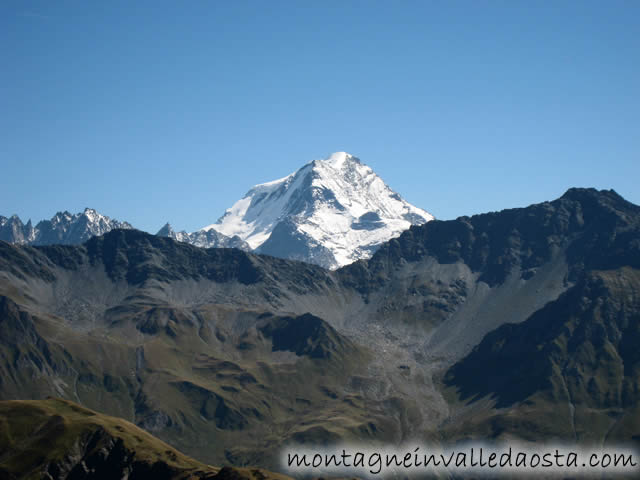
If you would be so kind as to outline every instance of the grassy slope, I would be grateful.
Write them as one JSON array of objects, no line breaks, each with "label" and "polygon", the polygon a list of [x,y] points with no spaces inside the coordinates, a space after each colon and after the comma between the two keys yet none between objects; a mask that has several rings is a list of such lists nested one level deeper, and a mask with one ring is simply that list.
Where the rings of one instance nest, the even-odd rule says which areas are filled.
[{"label": "grassy slope", "polygon": [[[134,319],[126,318],[118,328],[87,333],[75,331],[49,317],[28,316],[25,323],[32,334],[48,339],[46,356],[41,351],[42,342],[14,340],[11,346],[0,346],[0,368],[7,371],[3,394],[7,398],[42,398],[52,393],[106,413],[130,420],[194,457],[213,463],[275,466],[269,463],[285,438],[305,442],[323,442],[371,435],[370,426],[375,424],[377,435],[394,432],[382,409],[356,393],[341,394],[342,385],[367,354],[329,331],[329,340],[322,340],[321,346],[335,347],[330,358],[317,359],[284,351],[285,361],[274,361],[271,340],[256,329],[250,329],[249,334],[219,342],[208,329],[200,329],[185,320],[177,322],[168,320],[176,335],[169,335],[161,328],[156,334],[142,336],[136,332]],[[171,316],[180,320],[183,313],[178,309],[167,308],[155,318],[159,322]],[[198,314],[208,320],[224,314],[219,311],[203,311]],[[142,362],[136,360],[136,350],[141,351]],[[24,311],[17,307],[14,318]],[[240,341],[244,346],[242,350],[235,348]],[[37,357],[40,368],[31,363]],[[257,312],[247,313],[255,318]]]},{"label": "grassy slope", "polygon": [[[104,431],[106,438],[122,439],[126,451],[135,452],[135,460],[152,465],[158,462],[166,464],[175,474],[173,478],[222,478],[232,473],[227,469],[218,477],[219,469],[199,462],[182,454],[170,446],[129,422],[122,419],[100,414],[69,401],[52,398],[43,401],[19,400],[0,402],[0,474],[12,475],[18,478],[42,478],[42,471],[52,462],[63,461],[64,457],[76,449],[80,438],[86,437],[97,431]],[[258,478],[278,480],[285,480],[287,477],[260,470],[234,469],[239,478]],[[101,448],[98,443],[93,449]]]}]

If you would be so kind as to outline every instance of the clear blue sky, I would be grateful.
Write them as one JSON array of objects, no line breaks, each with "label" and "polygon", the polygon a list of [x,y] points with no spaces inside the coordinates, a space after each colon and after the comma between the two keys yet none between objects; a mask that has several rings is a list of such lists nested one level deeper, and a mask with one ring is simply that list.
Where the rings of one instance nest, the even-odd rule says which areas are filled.
[{"label": "clear blue sky", "polygon": [[636,204],[640,202],[640,1],[384,1],[170,1],[3,1],[0,5],[0,214],[41,220],[60,210],[81,211],[86,205],[154,234],[166,221],[190,231],[213,222],[253,185],[284,176],[313,159],[341,150],[356,154],[406,199],[443,219],[555,199],[571,186],[611,187]]}]

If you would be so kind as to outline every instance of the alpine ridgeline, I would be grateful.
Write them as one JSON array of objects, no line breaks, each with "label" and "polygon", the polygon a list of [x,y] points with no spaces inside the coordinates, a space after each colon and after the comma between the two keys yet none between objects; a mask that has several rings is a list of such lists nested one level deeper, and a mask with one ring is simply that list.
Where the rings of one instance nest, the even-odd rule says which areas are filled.
[{"label": "alpine ridgeline", "polygon": [[193,234],[215,231],[229,237],[239,237],[255,252],[288,259],[300,260],[333,269],[370,257],[379,246],[414,225],[424,224],[434,218],[431,214],[408,203],[386,185],[378,175],[356,157],[344,152],[337,152],[323,160],[315,160],[284,178],[255,186],[240,200],[235,203],[217,222]]},{"label": "alpine ridgeline", "polygon": [[[15,244],[40,246],[61,244],[68,245],[80,245],[95,236],[101,236],[115,229],[134,229],[132,225],[125,221],[120,221],[101,214],[92,208],[86,208],[82,213],[71,214],[67,211],[57,213],[49,220],[42,220],[34,227],[30,219],[25,225],[16,214],[9,217],[0,216],[0,240]],[[171,238],[178,241],[188,243],[201,248],[236,248],[249,251],[250,247],[239,237],[230,238],[213,230],[188,233],[184,231],[176,232],[168,223],[158,231],[156,235]]]},{"label": "alpine ridgeline", "polygon": [[80,244],[95,236],[99,236],[115,229],[130,229],[134,228],[128,223],[112,219],[99,213],[95,209],[86,208],[82,213],[72,214],[67,211],[57,213],[49,220],[41,220],[34,228],[30,219],[25,225],[17,215],[9,217],[0,216],[0,239],[9,243],[33,245],[72,244]]},{"label": "alpine ridgeline", "polygon": [[[434,218],[431,214],[410,204],[389,188],[373,170],[348,153],[338,151],[326,159],[312,161],[285,178],[255,186],[214,224],[193,232],[175,231],[168,222],[155,234],[203,248],[233,248],[316,264],[329,269],[335,269],[361,259],[368,259],[381,244],[399,235],[413,225],[424,224]],[[34,227],[30,219],[25,225],[16,214],[8,218],[0,215],[0,239],[10,243],[31,245],[80,244],[115,229],[133,229],[132,225],[105,216],[87,207],[82,213],[59,212],[50,220],[42,220]]]},{"label": "alpine ridgeline", "polygon": [[168,222],[155,234],[162,237],[168,237],[180,242],[188,243],[201,248],[236,248],[247,251],[251,250],[248,244],[238,236],[228,237],[214,230],[201,230],[190,233],[184,231],[176,232]]}]

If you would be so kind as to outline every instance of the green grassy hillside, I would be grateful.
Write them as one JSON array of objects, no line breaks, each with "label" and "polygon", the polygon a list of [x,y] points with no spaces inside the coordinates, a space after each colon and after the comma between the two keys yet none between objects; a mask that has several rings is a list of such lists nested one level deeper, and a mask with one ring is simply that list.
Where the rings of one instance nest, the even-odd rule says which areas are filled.
[{"label": "green grassy hillside", "polygon": [[52,398],[41,401],[0,401],[0,477],[11,479],[40,479],[44,478],[105,479],[124,478],[127,474],[129,479],[209,479],[286,480],[288,477],[257,469],[221,469],[206,465],[190,458],[131,423],[122,419],[101,414],[69,401]]}]

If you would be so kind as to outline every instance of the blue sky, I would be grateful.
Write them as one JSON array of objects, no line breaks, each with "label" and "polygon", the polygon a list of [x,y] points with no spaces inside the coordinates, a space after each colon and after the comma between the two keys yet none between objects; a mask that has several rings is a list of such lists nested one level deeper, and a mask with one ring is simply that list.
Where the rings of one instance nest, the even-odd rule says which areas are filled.
[{"label": "blue sky", "polygon": [[411,2],[301,1],[43,2],[9,0],[0,4],[0,214],[40,220],[62,210],[77,212],[88,206],[153,233],[166,222],[190,231],[213,222],[254,184],[280,178],[312,160],[340,150],[356,154],[406,199],[443,219],[555,199],[571,186],[611,187],[636,204],[640,199],[640,1],[429,1]]}]

